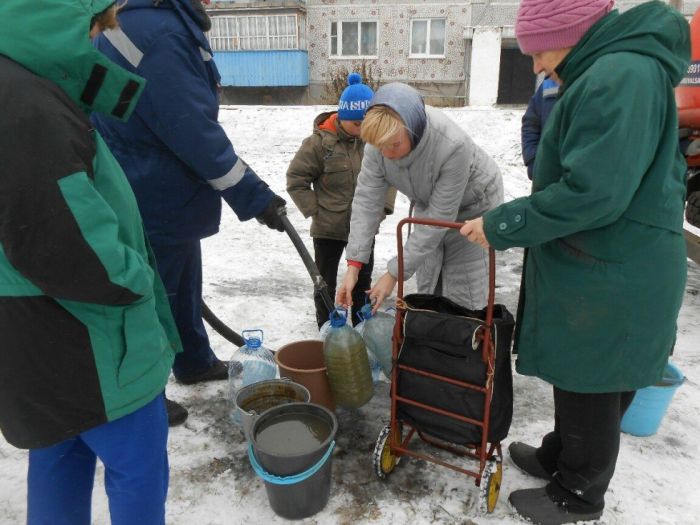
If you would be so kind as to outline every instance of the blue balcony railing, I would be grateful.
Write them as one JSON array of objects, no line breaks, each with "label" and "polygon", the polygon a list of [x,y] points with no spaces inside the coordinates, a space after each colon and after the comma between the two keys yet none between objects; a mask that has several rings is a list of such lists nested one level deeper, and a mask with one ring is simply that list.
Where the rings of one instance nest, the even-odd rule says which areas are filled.
[{"label": "blue balcony railing", "polygon": [[221,75],[222,86],[261,87],[307,86],[309,82],[309,71],[307,50],[262,50],[260,51],[215,51],[214,59]]}]

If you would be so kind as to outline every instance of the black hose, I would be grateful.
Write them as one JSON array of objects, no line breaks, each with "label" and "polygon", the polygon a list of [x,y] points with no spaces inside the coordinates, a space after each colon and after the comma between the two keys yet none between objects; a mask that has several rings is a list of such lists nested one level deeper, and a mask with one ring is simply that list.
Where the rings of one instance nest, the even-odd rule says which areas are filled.
[{"label": "black hose", "polygon": [[231,343],[239,347],[245,345],[245,342],[242,336],[229,327],[212,312],[202,299],[201,307],[202,305],[202,317],[214,330]]},{"label": "black hose", "polygon": [[285,231],[287,233],[301,258],[314,285],[315,293],[319,295],[324,303],[329,312],[334,310],[335,304],[328,291],[327,284],[321,275],[315,262],[307,250],[305,245],[289,220],[286,214],[286,208],[280,208],[278,212]]},{"label": "black hose", "polygon": [[[322,277],[314,260],[310,255],[306,247],[286,215],[286,208],[280,207],[278,212],[286,233],[287,233],[301,258],[313,282],[315,291],[320,296],[328,310],[331,311],[336,307],[328,291],[327,285]],[[214,330],[231,343],[239,347],[245,344],[243,337],[228,326],[216,316],[202,299],[202,317],[210,326]]]}]

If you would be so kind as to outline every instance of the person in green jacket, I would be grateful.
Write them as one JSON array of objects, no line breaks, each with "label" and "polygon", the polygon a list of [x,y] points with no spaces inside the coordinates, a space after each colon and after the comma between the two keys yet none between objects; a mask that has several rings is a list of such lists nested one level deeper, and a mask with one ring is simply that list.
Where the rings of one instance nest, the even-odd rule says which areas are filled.
[{"label": "person in green jacket", "polygon": [[517,442],[510,445],[511,460],[524,471],[548,481],[547,487],[513,491],[509,500],[520,515],[536,523],[558,524],[598,518],[603,513],[604,497],[614,471],[619,447],[621,418],[637,390],[660,381],[675,340],[676,324],[685,285],[687,260],[683,233],[684,165],[678,146],[674,89],[687,69],[690,52],[689,25],[680,14],[659,1],[646,2],[621,14],[612,10],[612,0],[522,0],[515,29],[522,52],[532,56],[535,74],[544,73],[560,83],[559,98],[545,127],[535,163],[532,195],[503,204],[479,218],[467,221],[460,231],[472,241],[501,250],[516,246],[527,248],[515,338],[518,373],[538,377],[554,385],[554,430],[545,436],[538,448]]},{"label": "person in green jacket", "polygon": [[23,0],[0,1],[0,98],[3,102],[0,135],[0,329],[3,339],[0,351],[0,430],[9,444],[29,450],[27,524],[91,524],[91,498],[97,457],[103,464],[112,525],[158,525],[164,523],[168,478],[167,440],[168,428],[163,393],[175,355],[182,348],[145,234],[135,198],[122,170],[89,120],[89,112],[97,111],[128,120],[143,88],[143,80],[112,63],[92,46],[90,36],[116,24],[116,7],[112,0],[44,0],[37,9]]},{"label": "person in green jacket", "polygon": [[[364,144],[360,137],[360,126],[374,94],[373,90],[361,81],[359,73],[351,73],[348,77],[348,85],[340,96],[337,111],[320,113],[314,121],[313,133],[305,139],[289,165],[287,173],[287,190],[294,202],[305,217],[312,217],[310,232],[313,238],[315,261],[321,275],[328,286],[329,295],[334,298],[336,287],[339,262],[347,244],[350,227],[351,206],[363,158]],[[360,270],[357,284],[352,291],[352,312],[357,313],[367,300],[366,291],[370,289],[374,259],[373,247],[368,262]],[[330,312],[318,294],[315,298],[317,323],[319,328],[328,320]],[[384,215],[392,214],[397,190],[390,186],[386,193],[384,204]],[[351,315],[352,323],[359,322],[356,315]]]}]

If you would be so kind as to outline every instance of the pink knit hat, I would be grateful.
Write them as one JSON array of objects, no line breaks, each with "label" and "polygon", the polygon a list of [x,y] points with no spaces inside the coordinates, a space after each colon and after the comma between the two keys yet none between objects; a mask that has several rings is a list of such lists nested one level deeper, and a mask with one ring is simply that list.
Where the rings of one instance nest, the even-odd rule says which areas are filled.
[{"label": "pink knit hat", "polygon": [[594,24],[612,9],[614,0],[522,0],[518,12],[515,27],[516,36],[522,53],[527,54],[564,48],[573,47]]}]

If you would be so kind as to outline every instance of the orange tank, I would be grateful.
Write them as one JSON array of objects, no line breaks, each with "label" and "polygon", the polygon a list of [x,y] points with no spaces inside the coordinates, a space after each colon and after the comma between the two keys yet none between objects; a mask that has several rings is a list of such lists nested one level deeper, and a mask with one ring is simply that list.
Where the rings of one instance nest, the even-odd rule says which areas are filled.
[{"label": "orange tank", "polygon": [[690,23],[691,37],[691,62],[686,75],[679,86],[676,88],[675,95],[679,116],[679,128],[685,128],[700,129],[700,9],[697,10]]}]

